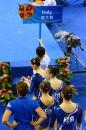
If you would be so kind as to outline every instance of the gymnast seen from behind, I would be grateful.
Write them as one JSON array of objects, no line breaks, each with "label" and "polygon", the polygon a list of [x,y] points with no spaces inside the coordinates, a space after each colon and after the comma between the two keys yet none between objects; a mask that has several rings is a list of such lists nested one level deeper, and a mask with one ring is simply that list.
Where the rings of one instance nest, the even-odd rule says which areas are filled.
[{"label": "gymnast seen from behind", "polygon": [[43,121],[40,125],[37,130],[46,130],[48,128],[49,124],[52,111],[53,107],[54,109],[55,103],[55,102],[52,96],[49,95],[49,91],[51,86],[50,82],[42,81],[42,83],[40,83],[40,91],[42,95],[40,98],[39,100],[38,98],[38,102],[40,106],[45,112],[47,116],[47,119]]},{"label": "gymnast seen from behind", "polygon": [[55,121],[59,122],[57,124],[57,126],[58,130],[81,130],[82,114],[82,110],[80,106],[72,101],[72,96],[74,92],[75,94],[75,88],[71,86],[67,86],[63,88],[62,91],[62,96],[63,100],[62,104],[58,107],[58,106],[54,108],[52,114],[50,123],[49,128],[50,126],[49,130],[53,130],[51,129],[54,128]]},{"label": "gymnast seen from behind", "polygon": [[[46,120],[46,115],[37,102],[33,100],[27,96],[28,91],[28,87],[27,84],[21,81],[22,82],[19,82],[16,86],[18,97],[17,99],[16,97],[16,99],[9,102],[3,115],[2,120],[3,123],[10,128],[13,128],[15,130],[34,130],[36,129],[34,127],[38,126],[42,121],[44,121],[45,118]],[[39,119],[35,122],[32,121],[32,116],[35,111],[39,116]],[[12,124],[9,120],[9,119],[11,115],[14,115],[14,120]]]},{"label": "gymnast seen from behind", "polygon": [[46,71],[41,68],[40,65],[40,60],[37,56],[36,58],[32,58],[31,61],[31,66],[34,71],[35,69],[35,74],[32,75],[31,80],[30,90],[31,94],[32,94],[37,98],[39,98],[40,94],[39,90],[40,92],[39,88],[39,84],[43,81],[41,80],[44,80],[46,76]]},{"label": "gymnast seen from behind", "polygon": [[51,84],[50,93],[50,95],[52,95],[56,101],[58,105],[59,104],[63,101],[62,100],[61,93],[62,89],[65,85],[63,81],[56,78],[58,77],[56,77],[58,73],[58,67],[56,66],[50,66],[49,68],[48,66],[47,73],[47,77],[48,77]]}]

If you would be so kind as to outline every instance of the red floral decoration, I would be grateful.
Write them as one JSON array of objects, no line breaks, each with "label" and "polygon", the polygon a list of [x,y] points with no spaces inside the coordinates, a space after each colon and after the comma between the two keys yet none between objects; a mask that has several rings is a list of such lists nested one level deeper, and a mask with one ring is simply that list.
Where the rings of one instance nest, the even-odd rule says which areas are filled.
[{"label": "red floral decoration", "polygon": [[13,93],[13,86],[11,81],[11,77],[10,64],[5,62],[0,62],[0,100],[2,103],[4,107],[10,100],[11,100],[15,98],[14,94]]},{"label": "red floral decoration", "polygon": [[68,57],[64,56],[65,57],[62,57],[56,60],[56,62],[58,66],[59,70],[59,75],[58,73],[57,78],[61,79],[62,80],[67,84],[70,84],[70,80],[72,77],[72,72],[70,70],[70,59]]}]

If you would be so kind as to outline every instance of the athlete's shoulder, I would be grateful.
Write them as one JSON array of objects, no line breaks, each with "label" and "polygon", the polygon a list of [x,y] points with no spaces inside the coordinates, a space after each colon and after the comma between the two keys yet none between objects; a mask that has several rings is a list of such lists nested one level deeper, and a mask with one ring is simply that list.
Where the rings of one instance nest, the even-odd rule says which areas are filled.
[{"label": "athlete's shoulder", "polygon": [[14,104],[18,102],[19,102],[19,98],[15,98],[17,99],[12,100],[8,103],[13,104]]},{"label": "athlete's shoulder", "polygon": [[61,113],[62,111],[62,109],[58,106],[54,106],[53,111],[56,113]]},{"label": "athlete's shoulder", "polygon": [[18,98],[15,99],[8,102],[7,107],[8,108],[14,107],[17,103],[18,102]]},{"label": "athlete's shoulder", "polygon": [[30,101],[30,103],[33,108],[35,108],[39,107],[39,103],[38,99],[35,99],[35,100],[31,98],[29,99]]}]

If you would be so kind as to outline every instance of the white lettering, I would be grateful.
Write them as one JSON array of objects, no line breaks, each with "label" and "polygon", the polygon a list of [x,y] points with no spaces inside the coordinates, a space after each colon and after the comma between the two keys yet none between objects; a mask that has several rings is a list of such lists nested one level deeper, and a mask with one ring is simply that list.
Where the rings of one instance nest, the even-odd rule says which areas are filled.
[{"label": "white lettering", "polygon": [[47,10],[42,10],[42,14],[45,15],[52,15],[52,11],[49,10],[45,11]]},{"label": "white lettering", "polygon": [[64,117],[64,123],[69,123],[74,122],[74,116],[70,116],[72,117]]}]

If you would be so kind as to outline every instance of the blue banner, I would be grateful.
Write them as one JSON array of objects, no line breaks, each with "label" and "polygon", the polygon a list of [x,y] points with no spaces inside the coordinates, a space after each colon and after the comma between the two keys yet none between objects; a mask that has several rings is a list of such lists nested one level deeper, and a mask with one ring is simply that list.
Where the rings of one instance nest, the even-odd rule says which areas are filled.
[{"label": "blue banner", "polygon": [[56,0],[56,3],[62,5],[66,6],[71,5],[82,5],[83,4],[85,0]]},{"label": "blue banner", "polygon": [[30,23],[62,23],[62,13],[63,15],[62,11],[63,13],[63,7],[61,6],[35,6],[34,8],[34,12],[32,16],[26,19],[23,19],[23,23],[25,24]]},{"label": "blue banner", "polygon": [[84,0],[72,0],[68,1],[70,5],[76,5],[83,4]]}]

